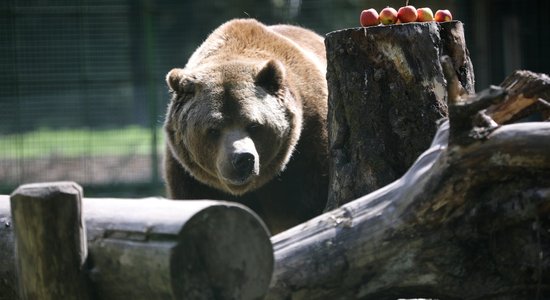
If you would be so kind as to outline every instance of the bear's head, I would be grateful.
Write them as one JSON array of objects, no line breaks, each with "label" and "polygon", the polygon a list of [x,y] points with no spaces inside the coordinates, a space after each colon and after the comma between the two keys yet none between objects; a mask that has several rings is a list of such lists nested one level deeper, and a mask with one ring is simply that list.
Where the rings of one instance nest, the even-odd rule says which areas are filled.
[{"label": "bear's head", "polygon": [[258,188],[278,175],[285,167],[290,158],[299,138],[302,120],[302,109],[297,95],[293,95],[287,81],[284,67],[277,59],[267,61],[242,61],[196,67],[192,69],[172,69],[167,76],[167,83],[173,96],[168,109],[165,125],[168,147],[173,155],[186,171],[199,181],[215,188],[234,195],[241,195]]}]

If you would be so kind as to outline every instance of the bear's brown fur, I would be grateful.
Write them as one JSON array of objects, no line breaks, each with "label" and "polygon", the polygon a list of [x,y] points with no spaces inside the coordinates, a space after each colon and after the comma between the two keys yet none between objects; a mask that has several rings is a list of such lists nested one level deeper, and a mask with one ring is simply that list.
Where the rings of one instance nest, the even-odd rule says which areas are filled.
[{"label": "bear's brown fur", "polygon": [[167,82],[173,95],[167,114],[165,125],[167,144],[165,159],[165,178],[168,196],[175,199],[214,199],[236,201],[249,206],[262,217],[272,232],[278,232],[300,223],[320,213],[326,204],[328,156],[326,123],[327,111],[326,61],[323,39],[313,32],[296,26],[284,25],[267,26],[252,19],[237,19],[225,23],[212,33],[190,58],[184,69],[173,69],[167,76]]}]

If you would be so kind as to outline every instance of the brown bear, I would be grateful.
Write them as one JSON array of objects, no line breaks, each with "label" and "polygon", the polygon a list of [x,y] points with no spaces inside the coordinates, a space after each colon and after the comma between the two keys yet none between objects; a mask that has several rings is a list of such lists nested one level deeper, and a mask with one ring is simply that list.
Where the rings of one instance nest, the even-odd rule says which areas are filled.
[{"label": "brown bear", "polygon": [[323,38],[311,31],[300,27],[285,25],[267,26],[253,19],[237,19],[227,22],[216,29],[192,55],[184,68],[171,70],[166,78],[172,97],[168,109],[164,128],[167,140],[164,166],[168,197],[175,199],[215,199],[241,202],[254,210],[266,223],[273,234],[305,221],[321,213],[326,203],[328,186],[327,108],[326,60]]}]

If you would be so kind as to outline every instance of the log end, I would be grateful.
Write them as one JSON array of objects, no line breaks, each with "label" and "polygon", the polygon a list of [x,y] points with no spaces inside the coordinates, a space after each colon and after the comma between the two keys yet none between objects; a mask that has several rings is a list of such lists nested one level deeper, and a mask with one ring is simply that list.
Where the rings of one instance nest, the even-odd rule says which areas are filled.
[{"label": "log end", "polygon": [[274,262],[272,246],[267,229],[260,220],[253,212],[241,205],[223,203],[208,207],[193,216],[180,231],[178,245],[172,250],[171,269],[172,287],[177,299],[260,299],[264,297],[272,275]]},{"label": "log end", "polygon": [[[81,186],[74,182],[68,181],[60,181],[58,182],[53,182],[37,183],[25,184],[18,187],[11,195],[12,199],[45,198],[50,198],[55,197],[59,195],[73,195],[77,196],[82,197],[83,193],[83,190]],[[15,202],[12,200],[12,206]]]}]

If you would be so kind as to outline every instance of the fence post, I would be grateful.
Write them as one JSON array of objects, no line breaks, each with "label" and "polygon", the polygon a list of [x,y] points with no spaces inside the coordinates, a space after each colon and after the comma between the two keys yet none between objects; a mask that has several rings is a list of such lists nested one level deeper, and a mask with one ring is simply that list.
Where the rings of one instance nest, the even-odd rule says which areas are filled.
[{"label": "fence post", "polygon": [[145,69],[147,88],[147,100],[149,104],[150,129],[151,131],[151,184],[156,185],[160,182],[158,168],[159,170],[159,158],[157,146],[158,142],[158,131],[157,133],[158,118],[157,91],[154,66],[155,66],[155,48],[154,35],[155,35],[152,18],[152,4],[150,0],[141,0],[142,8],[143,27],[144,37],[145,63]]},{"label": "fence post", "polygon": [[78,184],[71,182],[57,182],[44,184],[31,184],[20,186],[11,196],[11,211],[15,232],[16,261],[20,293],[21,299],[90,299],[89,292],[83,268],[87,255],[87,247],[85,225],[82,216],[82,189]]}]

